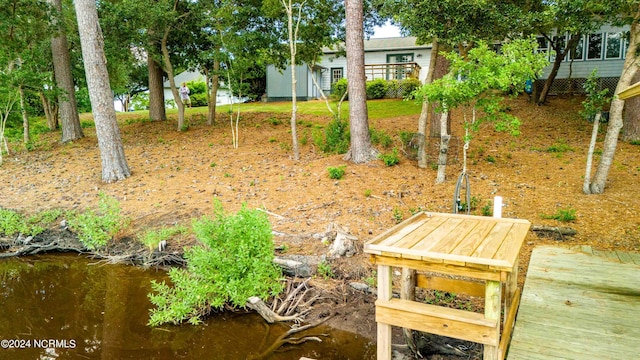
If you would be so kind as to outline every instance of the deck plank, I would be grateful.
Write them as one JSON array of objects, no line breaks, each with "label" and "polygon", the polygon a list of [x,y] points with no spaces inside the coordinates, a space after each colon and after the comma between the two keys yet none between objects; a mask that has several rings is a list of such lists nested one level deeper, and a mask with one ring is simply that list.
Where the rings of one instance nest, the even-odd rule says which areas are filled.
[{"label": "deck plank", "polygon": [[603,256],[595,256],[580,249],[573,250],[555,247],[537,247],[532,254],[513,336],[507,358],[511,360],[580,359],[628,359],[637,358],[638,340],[640,336],[640,282],[636,281],[640,276],[640,266],[627,261],[631,256],[622,255],[618,252],[602,253]]}]

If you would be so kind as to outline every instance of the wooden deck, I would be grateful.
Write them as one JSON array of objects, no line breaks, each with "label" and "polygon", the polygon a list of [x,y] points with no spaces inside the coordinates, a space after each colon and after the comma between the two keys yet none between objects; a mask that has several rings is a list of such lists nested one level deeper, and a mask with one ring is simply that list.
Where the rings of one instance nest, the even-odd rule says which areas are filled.
[{"label": "wooden deck", "polygon": [[588,359],[614,359],[619,360],[638,359],[640,346],[640,254],[620,252],[597,252],[586,246],[570,249],[554,247],[538,247],[532,253],[513,336],[507,358],[511,360]]}]

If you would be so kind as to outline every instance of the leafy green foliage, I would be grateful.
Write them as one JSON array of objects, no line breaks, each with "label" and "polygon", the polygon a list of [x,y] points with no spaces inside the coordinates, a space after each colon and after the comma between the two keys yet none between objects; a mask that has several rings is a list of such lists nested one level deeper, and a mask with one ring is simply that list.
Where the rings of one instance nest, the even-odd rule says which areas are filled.
[{"label": "leafy green foliage", "polygon": [[79,241],[89,249],[94,250],[105,245],[120,231],[128,225],[128,220],[121,214],[121,210],[118,202],[115,198],[107,196],[106,194],[101,192],[99,195],[99,211],[87,210],[80,213],[71,213],[68,222],[69,228],[77,234]]},{"label": "leafy green foliage", "polygon": [[367,99],[381,99],[385,97],[387,92],[387,81],[383,79],[375,79],[366,83],[366,91]]},{"label": "leafy green foliage", "polygon": [[[343,95],[347,92],[347,88],[348,84],[346,78],[342,78],[335,82],[332,86],[332,88],[331,93],[334,98],[338,100],[341,99]],[[346,98],[345,96],[345,100],[348,100],[348,94]]]},{"label": "leafy green foliage", "polygon": [[158,248],[159,244],[163,241],[169,240],[175,236],[182,234],[186,234],[187,230],[185,226],[174,226],[170,227],[163,227],[159,229],[145,231],[138,239],[151,251],[154,249]]},{"label": "leafy green foliage", "polygon": [[[490,49],[487,43],[481,42],[464,57],[454,52],[444,54],[451,63],[450,72],[442,78],[424,86],[414,93],[419,101],[427,100],[438,105],[438,111],[445,111],[462,106],[472,108],[474,114],[472,122],[464,124],[467,128],[473,131],[477,131],[483,122],[493,122],[497,131],[508,131],[514,136],[519,134],[519,120],[509,113],[502,103],[500,92],[507,93],[514,89],[522,89],[526,80],[538,77],[548,62],[544,54],[536,53],[537,44],[534,39],[517,39],[504,44],[499,54]],[[478,118],[474,115],[478,109],[484,115]],[[471,140],[468,135],[465,140]]]},{"label": "leafy green foliage", "polygon": [[326,261],[321,261],[318,265],[317,271],[319,275],[323,277],[325,280],[328,279],[332,278],[335,276],[332,270],[331,264]]},{"label": "leafy green foliage", "polygon": [[393,139],[383,130],[378,130],[374,128],[370,128],[369,133],[370,133],[370,137],[372,144],[377,145],[379,145],[386,148],[390,146],[393,142]]},{"label": "leafy green foliage", "polygon": [[333,167],[328,167],[327,169],[329,174],[329,178],[338,180],[342,178],[344,176],[345,172],[346,166],[342,165],[343,166]]},{"label": "leafy green foliage", "polygon": [[214,207],[214,218],[203,217],[193,222],[193,230],[200,244],[186,250],[185,254],[188,264],[186,269],[173,268],[169,273],[173,287],[165,283],[152,282],[153,293],[149,294],[149,298],[156,308],[151,310],[149,323],[154,326],[165,323],[179,323],[185,320],[193,324],[201,323],[201,318],[214,309],[220,309],[225,303],[237,307],[244,307],[249,297],[257,296],[263,299],[276,295],[282,291],[281,276],[280,270],[273,264],[274,252],[271,227],[266,214],[260,211],[247,209],[245,204],[235,215],[225,213],[220,202],[215,202]]},{"label": "leafy green foliage", "polygon": [[401,209],[397,207],[394,207],[392,214],[393,218],[395,221],[398,224],[402,222],[404,218],[404,215]]},{"label": "leafy green foliage", "polygon": [[347,152],[349,148],[350,137],[349,126],[348,122],[337,118],[329,122],[324,129],[324,135],[320,129],[314,129],[312,134],[315,145],[319,147],[324,153],[332,153],[343,154]]},{"label": "leafy green foliage", "polygon": [[558,209],[554,214],[550,215],[542,214],[541,217],[547,219],[553,219],[562,222],[572,222],[576,220],[576,210],[570,207],[569,208],[563,209]]},{"label": "leafy green foliage", "polygon": [[611,99],[611,97],[607,96],[609,89],[605,88],[599,91],[598,90],[599,77],[597,75],[597,67],[591,73],[583,86],[586,94],[586,98],[582,103],[584,108],[579,114],[589,121],[593,121],[598,113],[602,112],[604,107]]},{"label": "leafy green foliage", "polygon": [[397,147],[396,149],[395,147],[390,153],[379,153],[378,158],[382,160],[386,166],[391,167],[389,166],[394,166],[400,162],[400,160]]},{"label": "leafy green foliage", "polygon": [[189,88],[190,92],[191,105],[194,107],[207,106],[206,91],[206,86],[205,82],[201,81],[191,81],[186,83],[188,88]]},{"label": "leafy green foliage", "polygon": [[6,209],[0,209],[0,234],[11,236],[18,234],[22,234],[28,236],[34,236],[43,232],[53,224],[55,220],[59,218],[63,214],[63,210],[55,209],[47,210],[27,218],[15,211]]},{"label": "leafy green foliage", "polygon": [[0,209],[0,232],[7,236],[12,236],[16,234],[21,232],[24,227],[25,222],[23,217],[15,211],[6,209]]}]

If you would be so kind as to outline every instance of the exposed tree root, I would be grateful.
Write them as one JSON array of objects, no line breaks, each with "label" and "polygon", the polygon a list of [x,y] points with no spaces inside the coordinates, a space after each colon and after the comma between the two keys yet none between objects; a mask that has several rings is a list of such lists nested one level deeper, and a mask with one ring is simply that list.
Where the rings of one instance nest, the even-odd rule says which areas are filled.
[{"label": "exposed tree root", "polygon": [[[254,297],[249,300],[247,304],[248,307],[257,311],[269,324],[278,321],[291,321],[295,322],[289,330],[280,336],[260,354],[251,358],[254,359],[263,359],[269,356],[285,345],[297,345],[309,341],[322,341],[320,337],[325,337],[329,335],[325,334],[298,337],[291,336],[315,327],[330,319],[334,314],[329,303],[323,303],[318,306],[314,304],[320,301],[327,299],[317,289],[313,288],[308,285],[309,279],[301,281],[295,279],[287,282],[287,288],[281,298],[275,298],[269,307],[259,299]],[[312,311],[320,313],[314,322],[304,325],[300,325]],[[317,307],[326,307],[327,310],[318,312]]]}]

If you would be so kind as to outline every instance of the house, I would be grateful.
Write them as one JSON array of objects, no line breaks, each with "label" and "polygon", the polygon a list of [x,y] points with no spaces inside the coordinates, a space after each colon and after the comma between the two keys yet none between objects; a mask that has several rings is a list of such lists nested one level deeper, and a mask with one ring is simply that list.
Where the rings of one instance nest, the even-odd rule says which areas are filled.
[{"label": "house", "polygon": [[[183,82],[187,83],[192,81],[201,82],[205,82],[205,76],[196,70],[197,71],[185,71],[175,76],[175,86],[179,88]],[[224,84],[219,84],[221,85],[217,91],[216,102],[217,105],[224,105],[231,104],[231,102],[237,103],[238,101],[237,97],[232,98],[229,90],[224,88]],[[167,100],[170,107],[175,107],[175,104],[169,81],[167,80],[163,82],[164,96],[166,102]]]},{"label": "house", "polygon": [[[622,70],[628,45],[628,27],[603,26],[597,32],[583,35],[574,51],[565,58],[560,67],[558,73],[550,90],[550,94],[583,93],[582,86],[595,67],[599,73],[601,88],[609,88],[613,94]],[[368,80],[380,79],[391,80],[399,80],[412,77],[424,82],[427,74],[431,55],[431,45],[416,45],[416,37],[396,37],[364,40],[365,72]],[[346,76],[347,61],[344,53],[336,49],[326,48],[320,62],[311,70],[305,65],[296,66],[297,90],[297,100],[308,100],[320,98],[320,93],[313,81],[314,77],[324,93],[329,94],[334,83]],[[270,64],[267,68],[266,101],[278,101],[291,100],[291,68],[280,71]],[[545,37],[538,37],[539,51],[548,53],[549,61],[553,61],[555,55]],[[542,82],[547,79],[552,68],[551,63],[543,72],[535,85],[541,87]],[[561,39],[568,39],[569,34],[560,34]]]},{"label": "house", "polygon": [[[408,78],[415,78],[423,82],[426,77],[431,55],[431,45],[416,45],[416,37],[396,37],[364,40],[365,74],[368,80],[380,79],[391,80],[402,80]],[[332,84],[345,77],[347,64],[345,55],[337,49],[330,49],[326,48],[320,62],[310,70],[306,64],[296,66],[296,82],[297,100],[308,100],[320,98],[319,86],[326,95],[330,94]],[[291,100],[291,66],[280,72],[273,64],[267,67],[266,101],[280,101]],[[314,78],[318,85],[314,85]]]},{"label": "house", "polygon": [[[610,94],[613,94],[622,70],[628,45],[628,26],[623,28],[608,26],[603,26],[597,32],[581,36],[576,49],[566,56],[559,69],[555,80],[550,90],[550,94],[560,94],[583,93],[583,84],[595,67],[598,69],[598,76],[600,80],[601,88],[609,88]],[[542,37],[537,37],[539,51],[547,53],[550,61],[554,61],[555,55],[551,49],[548,40]],[[536,82],[536,86],[542,86],[541,82],[547,79],[552,68],[550,64],[544,71],[540,79]],[[563,34],[559,37],[564,41],[568,40],[568,34]]]}]

